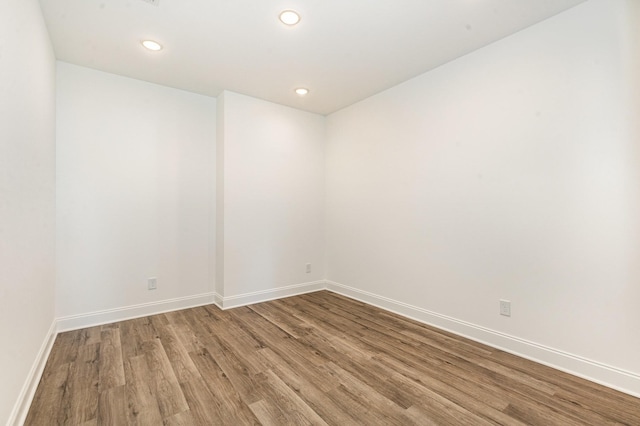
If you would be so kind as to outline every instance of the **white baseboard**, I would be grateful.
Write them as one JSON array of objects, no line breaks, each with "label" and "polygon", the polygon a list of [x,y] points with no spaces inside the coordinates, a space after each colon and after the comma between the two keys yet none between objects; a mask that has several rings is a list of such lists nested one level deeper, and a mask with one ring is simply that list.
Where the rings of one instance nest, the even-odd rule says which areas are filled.
[{"label": "white baseboard", "polygon": [[47,333],[21,391],[14,407],[7,422],[7,426],[16,426],[23,425],[27,415],[41,377],[43,373],[46,363],[54,343],[56,335],[56,322],[54,319]]},{"label": "white baseboard", "polygon": [[215,294],[214,292],[214,303],[219,307],[222,309],[223,303],[223,296],[216,292]]},{"label": "white baseboard", "polygon": [[57,328],[58,332],[68,331],[120,321],[152,315],[214,303],[215,299],[215,293],[204,293],[197,295],[177,298],[123,307],[58,318],[57,321]]},{"label": "white baseboard", "polygon": [[466,322],[381,296],[354,288],[336,282],[326,281],[326,289],[334,292],[375,306],[470,339],[507,352],[548,366],[620,391],[640,398],[640,375],[552,348]]},{"label": "white baseboard", "polygon": [[313,292],[326,289],[326,283],[324,280],[316,281],[287,286],[237,295],[224,297],[217,295],[220,299],[216,304],[223,309],[228,309],[271,300],[293,296],[306,293]]}]

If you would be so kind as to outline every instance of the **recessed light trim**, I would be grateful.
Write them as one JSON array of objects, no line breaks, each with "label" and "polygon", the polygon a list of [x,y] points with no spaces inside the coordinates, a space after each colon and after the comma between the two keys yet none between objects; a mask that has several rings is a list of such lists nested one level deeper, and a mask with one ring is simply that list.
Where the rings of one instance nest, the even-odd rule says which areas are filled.
[{"label": "recessed light trim", "polygon": [[299,95],[300,96],[304,96],[308,94],[309,93],[309,89],[301,87],[295,89],[295,93]]},{"label": "recessed light trim", "polygon": [[282,23],[289,26],[293,26],[299,23],[301,19],[300,15],[295,11],[293,10],[284,10],[279,14],[279,18]]},{"label": "recessed light trim", "polygon": [[142,40],[141,43],[146,49],[153,51],[159,51],[163,49],[163,47],[159,42],[152,40]]}]

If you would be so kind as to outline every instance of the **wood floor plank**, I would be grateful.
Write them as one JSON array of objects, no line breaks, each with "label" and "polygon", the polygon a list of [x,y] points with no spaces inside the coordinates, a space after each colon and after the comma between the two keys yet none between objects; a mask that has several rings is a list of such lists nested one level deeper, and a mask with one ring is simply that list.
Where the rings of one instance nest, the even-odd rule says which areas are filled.
[{"label": "wood floor plank", "polygon": [[294,321],[295,317],[287,314],[278,309],[276,305],[272,303],[266,302],[250,306],[251,311],[252,310],[275,325],[287,334],[293,338],[300,338],[300,329],[298,324],[302,322],[301,320]]},{"label": "wood floor plank", "polygon": [[[428,418],[440,423],[447,424],[504,424],[512,426],[519,426],[525,424],[507,415],[502,411],[487,405],[462,393],[449,390],[443,391],[444,384],[430,380],[424,382],[413,380],[401,374],[396,373],[388,380],[387,385],[393,388],[402,390],[406,393],[413,394],[414,404],[407,410],[411,412],[428,413]],[[426,399],[429,403],[425,404]]]},{"label": "wood floor plank", "polygon": [[206,343],[201,341],[202,338],[186,318],[189,311],[176,311],[165,314],[170,319],[172,328],[178,338],[179,342],[187,353],[201,349],[205,347]]},{"label": "wood floor plank", "polygon": [[318,336],[319,333],[312,332],[303,337],[311,346],[327,348],[323,351],[332,362],[375,390],[379,393],[387,398],[401,407],[406,409],[416,402],[411,397],[403,393],[400,389],[388,386],[387,382],[395,372],[383,364],[375,362],[372,358],[374,354],[356,349],[352,346],[348,345],[344,338],[332,338],[328,336]]},{"label": "wood floor plank", "polygon": [[101,331],[100,327],[93,327],[85,329],[79,330],[79,335],[78,340],[79,338],[80,345],[90,345],[100,343],[102,339],[101,335]]},{"label": "wood floor plank", "polygon": [[81,424],[97,418],[97,411],[99,392],[98,386],[99,380],[99,371],[100,343],[79,346],[78,354],[75,361],[71,365],[68,380],[66,386],[66,391],[62,401],[62,405],[67,413],[66,417],[68,422],[74,424]]},{"label": "wood floor plank", "polygon": [[[508,402],[495,392],[491,387],[479,386],[468,377],[461,377],[438,367],[426,365],[421,367],[414,365],[407,364],[385,354],[378,354],[374,359],[379,363],[388,367],[396,372],[393,377],[398,373],[419,384],[423,384],[427,388],[462,406],[477,405],[482,408],[479,412],[486,417],[491,417],[490,413],[502,411],[508,406]],[[412,405],[416,404],[414,399]]]},{"label": "wood floor plank", "polygon": [[350,395],[354,396],[361,404],[372,407],[376,407],[376,416],[382,417],[378,419],[390,424],[409,424],[410,421],[406,414],[404,409],[392,401],[388,399],[347,371],[332,363],[328,363],[325,367],[330,375],[336,378],[341,384],[340,388],[348,390]]},{"label": "wood floor plank", "polygon": [[159,410],[163,418],[170,417],[176,414],[190,409],[185,399],[170,362],[161,343],[160,339],[154,339],[149,341],[145,342],[145,356],[149,374],[147,380],[153,395],[156,399]]},{"label": "wood floor plank", "polygon": [[127,424],[127,406],[125,385],[108,388],[100,392],[98,403],[98,414],[99,424],[104,425],[123,425]]},{"label": "wood floor plank", "polygon": [[[194,362],[198,365],[198,361],[201,361],[212,354],[215,359],[215,363],[229,380],[235,390],[246,404],[251,404],[263,399],[259,383],[254,380],[247,365],[242,360],[242,356],[228,350],[223,347],[218,346],[212,349],[207,348],[208,354],[203,351],[198,352],[199,358],[194,358]],[[208,364],[212,369],[214,365]]]},{"label": "wood floor plank", "polygon": [[420,406],[414,406],[409,408],[406,412],[407,417],[411,419],[412,424],[420,425],[425,426],[443,426],[447,425],[444,422],[435,420],[432,415]]},{"label": "wood floor plank", "polygon": [[357,421],[353,424],[366,425],[395,425],[399,426],[413,424],[408,416],[404,412],[403,419],[396,419],[395,416],[384,411],[375,406],[371,406],[368,398],[361,398],[363,397],[341,383],[336,389],[328,393],[333,403],[339,406],[341,411],[350,413]]},{"label": "wood floor plank", "polygon": [[236,323],[246,334],[251,336],[255,341],[259,343],[261,348],[274,346],[278,346],[281,342],[290,340],[291,336],[283,331],[275,325],[258,314],[246,306],[234,309],[230,313],[231,317]]},{"label": "wood floor plank", "polygon": [[248,374],[258,374],[268,369],[256,352],[263,347],[250,336],[245,333],[241,328],[236,326],[230,322],[217,336],[220,340],[223,350],[233,352],[247,369]]},{"label": "wood floor plank", "polygon": [[298,347],[291,348],[286,344],[279,346],[274,346],[269,348],[285,363],[292,369],[307,377],[310,381],[316,384],[321,390],[326,391],[336,388],[333,383],[327,381],[327,376],[320,371],[318,367],[322,365],[307,363],[305,360],[305,353],[300,351]]},{"label": "wood floor plank", "polygon": [[264,400],[259,400],[248,405],[262,426],[275,426],[291,424],[303,425],[307,426],[311,424],[307,422],[301,417],[297,423],[292,423],[287,420],[281,410],[277,407]]},{"label": "wood floor plank", "polygon": [[[525,423],[530,424],[534,424],[554,426],[579,426],[584,425],[584,423],[571,419],[556,412],[548,410],[542,410],[534,404],[527,404],[520,401],[511,403],[504,412],[508,415]],[[599,423],[591,423],[595,425]]]},{"label": "wood floor plank", "polygon": [[[492,397],[504,397],[505,401],[509,399],[508,395],[512,395],[518,393],[523,400],[529,399],[534,392],[539,397],[540,392],[536,393],[535,387],[530,387],[528,383],[522,383],[522,380],[504,376],[467,360],[461,356],[451,357],[449,353],[432,348],[427,352],[429,356],[425,357],[421,351],[401,344],[393,339],[383,339],[378,336],[365,335],[361,339],[370,345],[377,348],[382,352],[393,354],[392,361],[396,359],[402,362],[395,367],[401,369],[403,364],[410,366],[413,371],[419,371],[427,377],[436,378],[447,384],[447,388],[454,388],[457,381],[457,389],[468,392],[473,392],[477,390]],[[474,379],[474,386],[470,390],[466,380]],[[487,401],[496,409],[495,401]],[[544,398],[548,398],[547,394]]]},{"label": "wood floor plank", "polygon": [[399,355],[392,357],[380,355],[376,357],[384,364],[388,364],[402,374],[417,381],[421,381],[430,388],[445,396],[460,405],[468,407],[477,406],[477,402],[482,403],[476,409],[480,411],[483,416],[490,418],[495,418],[495,410],[506,410],[509,399],[514,399],[514,395],[519,395],[520,402],[528,406],[534,403],[530,401],[530,394],[535,390],[527,388],[520,390],[528,394],[517,393],[518,384],[486,373],[487,377],[464,369],[460,369],[454,365],[435,363],[430,359],[417,360],[408,358],[396,359]]},{"label": "wood floor plank", "polygon": [[68,364],[75,361],[79,349],[81,345],[81,330],[75,330],[77,331],[72,331],[60,333],[56,338],[55,345],[56,351],[52,350],[48,359],[43,373],[43,377],[47,377],[49,370],[54,371],[62,364]]},{"label": "wood floor plank", "polygon": [[25,426],[37,426],[47,424],[50,422],[63,424],[64,419],[60,416],[64,414],[61,408],[64,395],[66,391],[66,384],[69,374],[71,363],[54,366],[48,366],[49,370],[49,374],[41,380],[33,400],[25,422]]},{"label": "wood floor plank", "polygon": [[158,402],[152,390],[154,382],[144,354],[128,358],[125,362],[125,373],[126,383],[125,388],[126,392],[128,424],[135,425],[146,425],[161,424],[163,420],[160,411]]},{"label": "wood floor plank", "polygon": [[139,356],[144,354],[143,344],[148,341],[154,339],[156,335],[157,335],[150,319],[148,317],[144,318],[138,318],[121,322],[120,325],[120,334],[123,360]]},{"label": "wood floor plank", "polygon": [[162,326],[156,325],[156,328],[159,334],[160,340],[177,378],[179,383],[195,380],[201,378],[200,374],[189,356],[186,348],[181,343],[175,328],[172,324],[167,324]]},{"label": "wood floor plank", "polygon": [[265,383],[263,386],[268,397],[282,410],[289,416],[293,413],[297,413],[294,418],[303,418],[312,425],[327,425],[327,423],[303,400],[276,375],[270,370],[263,372],[263,379]]},{"label": "wood floor plank", "polygon": [[193,348],[189,353],[205,348],[215,348],[219,347],[219,340],[217,336],[219,330],[224,328],[216,317],[207,312],[205,309],[200,307],[184,311],[184,317],[187,323],[188,329],[183,329],[190,337],[189,345]]},{"label": "wood floor plank", "polygon": [[110,328],[112,329],[100,330],[100,349],[99,382],[99,391],[103,392],[114,387],[125,385],[124,368],[119,328]]},{"label": "wood floor plank", "polygon": [[339,386],[339,382],[330,380],[330,376],[326,375],[321,381],[316,380],[311,381],[308,375],[299,373],[297,369],[293,368],[269,348],[265,348],[259,351],[261,356],[269,363],[269,369],[273,371],[283,382],[328,423],[337,425],[352,424],[357,423],[357,419],[353,417],[350,413],[343,411],[332,399],[327,396],[327,392],[333,391]]},{"label": "wood floor plank", "polygon": [[[206,380],[202,381],[208,391],[208,395],[207,400],[211,407],[215,407],[217,415],[221,418],[222,424],[259,424],[259,423],[240,392],[244,389],[243,388],[237,389],[234,384],[206,348],[190,354],[190,355],[198,369]],[[259,400],[260,396],[252,399],[251,394],[246,398],[250,401]]]},{"label": "wood floor plank", "polygon": [[26,419],[25,425],[203,425],[413,425],[553,425],[572,426],[640,425],[640,399],[527,360],[328,291],[323,291],[227,310],[204,306],[58,334]]},{"label": "wood floor plank", "polygon": [[202,378],[197,378],[191,381],[180,383],[185,397],[189,402],[190,410],[189,410],[191,418],[195,424],[204,425],[208,423],[213,424],[224,424],[218,408],[218,404],[204,382]]},{"label": "wood floor plank", "polygon": [[[604,417],[611,422],[631,425],[640,424],[638,409],[640,401],[631,399],[630,400],[628,395],[615,391],[587,396],[581,395],[579,390],[571,392],[565,390],[561,390],[554,395],[555,399],[562,401],[580,411],[583,418],[600,417]],[[579,385],[575,387],[579,389]]]},{"label": "wood floor plank", "polygon": [[195,421],[192,415],[191,411],[183,411],[185,412],[178,413],[170,417],[164,419],[163,424],[165,426],[191,426],[195,424]]}]

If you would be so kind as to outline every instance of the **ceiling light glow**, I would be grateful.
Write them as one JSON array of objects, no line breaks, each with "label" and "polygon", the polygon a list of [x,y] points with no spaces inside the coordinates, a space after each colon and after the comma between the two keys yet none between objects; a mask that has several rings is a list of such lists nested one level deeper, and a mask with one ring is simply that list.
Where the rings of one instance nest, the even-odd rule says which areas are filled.
[{"label": "ceiling light glow", "polygon": [[300,87],[302,88],[296,88],[295,91],[298,95],[303,96],[307,95],[309,93],[309,89]]},{"label": "ceiling light glow", "polygon": [[279,17],[280,21],[287,25],[292,26],[296,25],[300,20],[301,19],[300,15],[296,12],[292,10],[285,10],[280,13]]},{"label": "ceiling light glow", "polygon": [[153,40],[144,40],[140,43],[147,49],[153,51],[158,51],[162,50],[163,46],[159,43]]}]

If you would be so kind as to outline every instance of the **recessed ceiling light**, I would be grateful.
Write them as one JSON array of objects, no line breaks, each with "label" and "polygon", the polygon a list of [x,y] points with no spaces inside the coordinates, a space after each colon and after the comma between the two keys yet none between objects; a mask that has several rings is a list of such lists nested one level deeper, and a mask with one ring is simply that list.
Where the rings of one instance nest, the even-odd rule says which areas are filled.
[{"label": "recessed ceiling light", "polygon": [[300,15],[296,12],[292,10],[285,10],[280,13],[279,18],[284,24],[291,26],[295,25],[301,20]]},{"label": "recessed ceiling light", "polygon": [[309,89],[305,88],[296,88],[295,91],[298,95],[303,96],[307,95],[309,93]]},{"label": "recessed ceiling light", "polygon": [[158,51],[162,50],[163,46],[159,43],[155,41],[151,40],[144,40],[140,43],[147,49],[153,51]]}]

